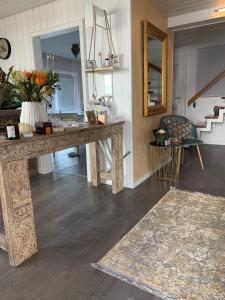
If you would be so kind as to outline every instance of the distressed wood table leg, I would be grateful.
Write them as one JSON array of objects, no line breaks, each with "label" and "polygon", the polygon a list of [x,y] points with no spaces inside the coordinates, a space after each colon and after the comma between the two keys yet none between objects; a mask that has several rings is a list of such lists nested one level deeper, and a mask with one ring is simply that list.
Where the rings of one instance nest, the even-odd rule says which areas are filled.
[{"label": "distressed wood table leg", "polygon": [[123,136],[122,129],[117,135],[113,135],[112,138],[112,186],[112,194],[116,194],[123,190],[124,186],[124,181],[123,162]]},{"label": "distressed wood table leg", "polygon": [[27,160],[24,159],[11,162],[0,164],[0,176],[1,200],[7,247],[10,266],[17,266],[37,252],[37,245],[35,227],[34,223],[33,208],[31,194]]},{"label": "distressed wood table leg", "polygon": [[90,144],[90,148],[91,166],[91,171],[92,185],[94,186],[98,186],[101,184],[100,173],[100,165],[99,154],[98,143],[96,142],[94,142]]}]

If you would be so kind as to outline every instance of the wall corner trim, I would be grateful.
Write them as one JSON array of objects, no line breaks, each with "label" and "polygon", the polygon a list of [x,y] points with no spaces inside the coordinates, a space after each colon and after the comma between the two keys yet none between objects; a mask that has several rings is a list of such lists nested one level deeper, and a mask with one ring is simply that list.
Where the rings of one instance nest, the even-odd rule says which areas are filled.
[{"label": "wall corner trim", "polygon": [[128,186],[126,187],[129,188],[134,189],[141,184],[146,180],[154,173],[151,172],[149,172],[143,176]]}]

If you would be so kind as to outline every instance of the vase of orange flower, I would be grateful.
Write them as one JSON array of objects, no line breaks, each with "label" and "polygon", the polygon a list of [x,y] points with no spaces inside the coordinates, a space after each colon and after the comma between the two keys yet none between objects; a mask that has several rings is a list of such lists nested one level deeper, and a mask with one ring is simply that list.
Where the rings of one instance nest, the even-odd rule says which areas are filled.
[{"label": "vase of orange flower", "polygon": [[28,124],[32,126],[34,131],[36,122],[43,122],[48,120],[47,113],[47,107],[51,107],[54,96],[56,90],[60,88],[58,84],[59,80],[59,76],[58,73],[39,70],[35,70],[33,71],[13,71],[11,75],[11,79],[14,85],[17,92],[17,96],[20,101],[22,101],[22,105],[20,118],[20,122]]}]

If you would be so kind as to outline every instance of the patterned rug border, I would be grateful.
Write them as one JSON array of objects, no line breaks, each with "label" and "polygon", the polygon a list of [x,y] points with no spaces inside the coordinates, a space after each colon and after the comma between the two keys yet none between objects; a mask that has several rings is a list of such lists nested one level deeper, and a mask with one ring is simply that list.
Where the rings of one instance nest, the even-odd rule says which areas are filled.
[{"label": "patterned rug border", "polygon": [[[163,299],[164,300],[177,300],[177,297],[166,292],[166,290],[164,294],[160,289],[155,289],[154,287],[145,285],[133,279],[127,275],[125,276],[119,272],[114,272],[103,266],[98,262],[96,263],[92,263],[91,265],[93,268],[103,272],[115,278],[132,285],[143,290]],[[174,191],[180,191],[186,193],[193,194],[210,197],[222,200],[225,200],[225,197],[208,194],[206,194],[196,191],[191,191],[178,189],[174,187],[170,187],[170,190],[163,195],[160,199],[136,224],[126,233],[124,235],[119,241],[114,244],[114,246],[109,249],[102,257],[99,261],[103,258],[118,244],[130,233],[130,231],[134,229],[138,223],[142,221],[145,217],[152,209],[157,207],[160,202],[165,198],[168,193],[170,193]],[[179,300],[185,300],[184,298],[180,298]]]},{"label": "patterned rug border", "polygon": [[[116,273],[111,271],[108,269],[101,266],[100,264],[96,263],[92,263],[91,265],[93,268],[103,272],[111,276],[124,282],[134,286],[140,289],[153,294],[153,295],[161,298],[165,300],[172,300],[175,299],[164,295],[158,290],[156,290],[136,281],[135,281],[124,276],[120,273],[116,274]],[[182,300],[184,299],[179,299]]]}]

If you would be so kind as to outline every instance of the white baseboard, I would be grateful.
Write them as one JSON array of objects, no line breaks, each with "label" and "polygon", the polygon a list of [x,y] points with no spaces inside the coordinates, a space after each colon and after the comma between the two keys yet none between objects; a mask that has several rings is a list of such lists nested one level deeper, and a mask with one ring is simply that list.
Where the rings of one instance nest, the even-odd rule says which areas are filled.
[{"label": "white baseboard", "polygon": [[[152,171],[151,171],[147,173],[143,176],[134,182],[133,182],[129,184],[125,184],[124,187],[127,188],[134,189],[141,184],[155,173],[161,166],[159,166],[156,170]],[[104,180],[104,181],[102,180],[103,183],[107,184],[112,185],[112,182],[108,180]]]},{"label": "white baseboard", "polygon": [[[143,176],[137,180],[132,184],[129,187],[129,188],[134,189],[141,184],[156,172],[163,166],[161,165],[159,165],[155,170],[151,171],[150,171]],[[165,163],[165,164],[169,163],[170,159]]]},{"label": "white baseboard", "polygon": [[[147,173],[147,174],[136,181],[132,183],[129,184],[125,184],[124,186],[125,188],[134,189],[139,185],[149,178],[152,174],[152,172],[151,172]],[[101,181],[103,184],[112,185],[112,181],[108,180],[101,180]],[[90,181],[89,181],[90,183],[92,182]]]},{"label": "white baseboard", "polygon": [[142,177],[137,180],[127,187],[133,189],[134,189],[141,184],[146,180],[154,173],[151,172],[149,172]]}]

